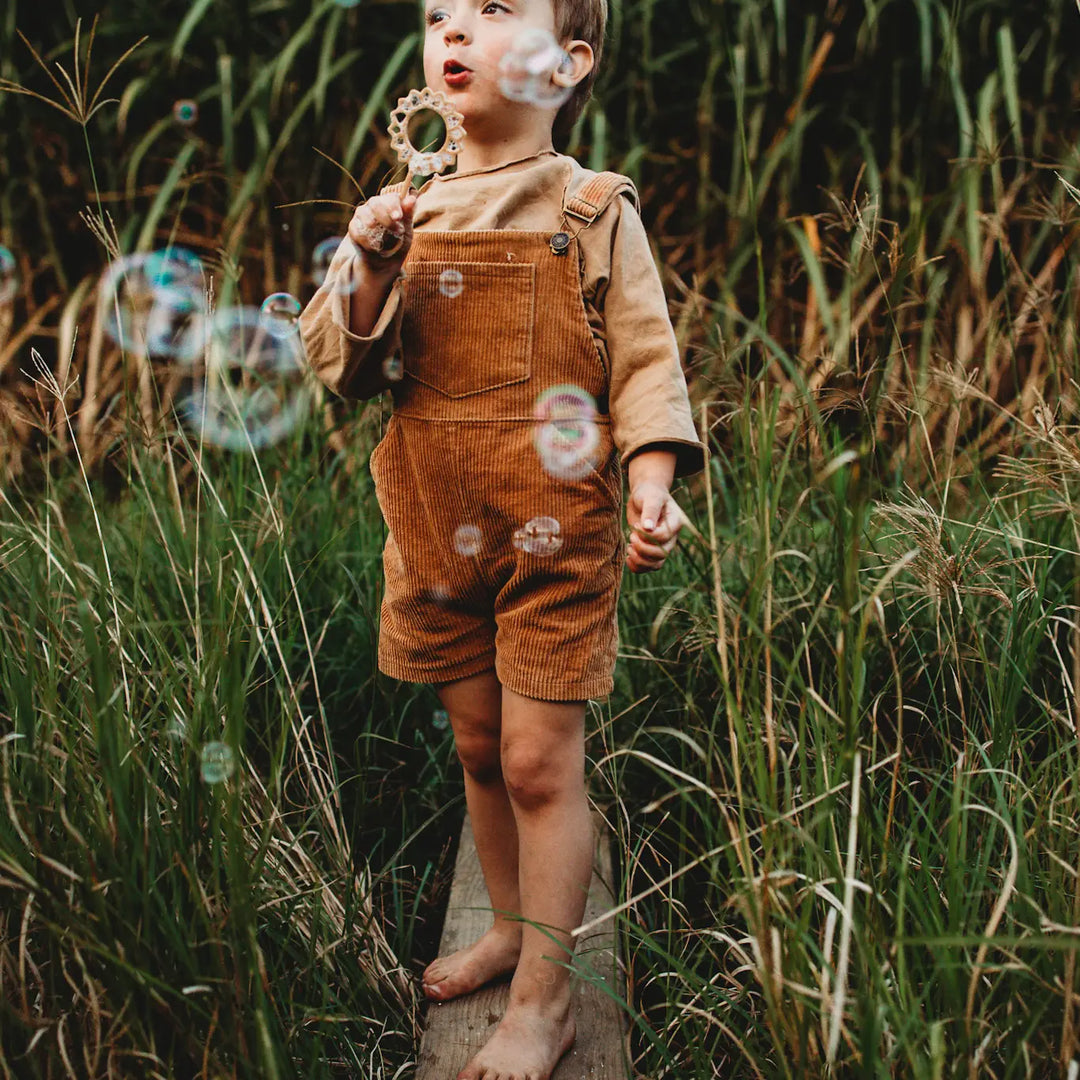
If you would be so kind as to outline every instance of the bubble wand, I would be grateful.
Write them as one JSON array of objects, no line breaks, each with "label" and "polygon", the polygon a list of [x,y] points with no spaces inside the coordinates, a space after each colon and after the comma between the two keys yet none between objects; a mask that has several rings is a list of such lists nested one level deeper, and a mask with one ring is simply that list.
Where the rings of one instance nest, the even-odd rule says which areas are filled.
[{"label": "bubble wand", "polygon": [[[454,108],[444,93],[426,87],[421,90],[412,90],[398,101],[396,108],[391,113],[391,120],[388,129],[392,149],[396,151],[399,160],[407,166],[405,189],[411,188],[414,176],[437,174],[455,162],[466,134],[463,115]],[[424,110],[430,110],[439,115],[445,125],[445,136],[442,146],[432,151],[421,151],[414,146],[408,132],[409,121],[413,115]],[[380,228],[373,238],[379,245],[381,255],[390,256],[400,249],[404,238]]]}]

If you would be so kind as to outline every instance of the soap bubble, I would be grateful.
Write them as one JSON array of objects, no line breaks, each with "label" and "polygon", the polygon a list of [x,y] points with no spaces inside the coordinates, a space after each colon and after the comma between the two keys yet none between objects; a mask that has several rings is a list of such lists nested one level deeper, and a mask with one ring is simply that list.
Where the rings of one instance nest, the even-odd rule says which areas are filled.
[{"label": "soap bubble", "polygon": [[558,384],[548,388],[539,395],[534,404],[534,415],[539,422],[556,421],[567,419],[593,421],[597,412],[595,399],[589,392],[573,384]]},{"label": "soap bubble", "polygon": [[529,27],[515,36],[511,46],[502,57],[499,64],[499,87],[504,96],[511,100],[546,108],[556,108],[567,102],[574,88],[557,85],[551,76],[570,58],[550,32],[538,27]]},{"label": "soap bubble", "polygon": [[[326,281],[331,262],[345,238],[339,236],[328,238],[322,241],[314,248],[312,256],[312,269],[311,280],[318,287],[322,287]],[[357,284],[350,272],[338,275],[332,283],[332,290],[341,295],[346,295],[354,291]]]},{"label": "soap bubble", "polygon": [[390,381],[399,381],[403,378],[404,372],[402,359],[399,354],[394,354],[385,358],[382,365],[383,376]]},{"label": "soap bubble", "polygon": [[549,423],[541,425],[535,432],[535,445],[544,469],[555,478],[567,481],[578,481],[596,468],[596,453],[601,438],[596,424],[585,422],[570,423]]},{"label": "soap bubble", "polygon": [[538,422],[534,435],[534,444],[543,466],[549,474],[559,479],[570,481],[581,479],[595,468],[600,439],[600,432],[595,422],[596,406],[594,398],[585,390],[571,384],[561,384],[547,389],[537,399],[534,406],[534,415]]},{"label": "soap bubble", "polygon": [[463,292],[463,275],[458,269],[449,268],[442,271],[438,280],[439,291],[448,298],[455,298]]},{"label": "soap bubble", "polygon": [[208,784],[215,784],[220,783],[229,778],[235,772],[235,756],[231,747],[225,743],[218,741],[210,741],[203,746],[200,757],[200,772],[203,780]]},{"label": "soap bubble", "polygon": [[512,539],[513,546],[517,549],[538,556],[551,556],[563,546],[563,539],[560,535],[560,524],[556,519],[546,516],[539,516],[532,519],[514,532]]},{"label": "soap bubble", "polygon": [[109,266],[99,285],[105,332],[125,351],[142,356],[155,356],[191,361],[201,353],[207,308],[203,267],[197,256],[183,248],[170,247],[157,252],[126,256],[116,260]]},{"label": "soap bubble", "polygon": [[194,100],[188,99],[182,99],[175,102],[173,109],[173,118],[180,124],[184,126],[191,126],[198,120],[198,105]]},{"label": "soap bubble", "polygon": [[463,524],[456,529],[453,539],[453,545],[456,552],[460,555],[470,557],[478,555],[482,545],[482,536],[481,531],[477,526],[470,524]]},{"label": "soap bubble", "polygon": [[448,711],[444,709],[436,709],[432,715],[432,725],[437,730],[445,730],[450,724]]},{"label": "soap bubble", "polygon": [[0,303],[6,303],[12,300],[17,291],[18,283],[17,265],[13,254],[5,247],[0,246]]},{"label": "soap bubble", "polygon": [[256,308],[219,308],[208,322],[206,334],[205,372],[183,408],[186,419],[205,441],[231,450],[256,449],[276,442],[289,433],[306,414],[310,401],[301,341],[298,333],[283,338],[270,330],[266,316]]},{"label": "soap bubble", "polygon": [[284,338],[298,332],[298,321],[301,311],[301,305],[299,300],[287,292],[278,292],[268,296],[262,303],[260,310],[265,319],[267,328],[271,334]]}]

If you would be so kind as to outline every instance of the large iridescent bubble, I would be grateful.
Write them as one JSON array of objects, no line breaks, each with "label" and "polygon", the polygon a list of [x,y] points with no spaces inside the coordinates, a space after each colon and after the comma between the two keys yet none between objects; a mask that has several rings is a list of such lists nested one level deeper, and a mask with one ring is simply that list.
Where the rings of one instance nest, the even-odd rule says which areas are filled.
[{"label": "large iridescent bubble", "polygon": [[539,395],[534,406],[534,415],[537,422],[534,432],[534,444],[543,467],[553,477],[567,481],[579,480],[595,469],[600,441],[600,432],[595,420],[597,412],[594,398],[586,390],[571,384],[561,384],[549,388]]},{"label": "large iridescent bubble", "polygon": [[124,350],[130,354],[192,361],[202,352],[207,308],[205,275],[201,261],[191,252],[179,247],[170,247],[157,252],[120,257],[109,266],[99,285],[99,297],[105,332]]},{"label": "large iridescent bubble", "polygon": [[564,69],[570,58],[550,32],[538,27],[529,27],[516,34],[510,47],[499,62],[499,86],[503,95],[510,100],[545,108],[557,108],[567,102],[574,88],[561,85],[552,77]]},{"label": "large iridescent bubble", "polygon": [[253,307],[219,308],[207,323],[205,354],[196,376],[196,387],[182,409],[186,421],[204,441],[232,450],[256,449],[275,443],[290,433],[309,411],[311,398],[307,383],[301,338],[297,333],[282,337],[276,320]]}]

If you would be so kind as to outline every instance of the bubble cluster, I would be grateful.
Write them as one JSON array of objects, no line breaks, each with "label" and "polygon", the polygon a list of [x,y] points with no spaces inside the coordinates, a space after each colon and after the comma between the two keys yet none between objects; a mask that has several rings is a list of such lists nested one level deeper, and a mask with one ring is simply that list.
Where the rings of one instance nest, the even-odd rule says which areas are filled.
[{"label": "bubble cluster", "polygon": [[456,530],[453,537],[454,550],[460,555],[467,557],[473,557],[479,555],[482,545],[482,537],[481,530],[473,524],[462,524]]},{"label": "bubble cluster", "polygon": [[133,354],[191,361],[201,353],[207,309],[205,280],[201,260],[184,248],[170,247],[153,253],[126,256],[116,260],[109,266],[99,285],[99,295],[105,332],[125,351]]},{"label": "bubble cluster", "polygon": [[183,126],[191,126],[198,121],[198,105],[194,100],[188,99],[182,99],[175,102],[173,109],[173,117],[176,122]]},{"label": "bubble cluster", "polygon": [[0,303],[6,303],[11,301],[17,292],[18,284],[17,264],[14,256],[6,247],[0,246]]},{"label": "bubble cluster", "polygon": [[510,47],[499,62],[499,86],[503,95],[510,100],[545,108],[556,108],[567,102],[574,88],[561,86],[552,77],[569,61],[569,57],[550,32],[538,27],[529,27],[516,35]]},{"label": "bubble cluster", "polygon": [[286,338],[299,331],[298,322],[302,308],[299,299],[286,292],[278,292],[270,295],[263,301],[260,310],[266,321],[267,329],[276,336]]},{"label": "bubble cluster", "polygon": [[600,439],[600,433],[595,421],[597,411],[594,397],[581,388],[568,383],[547,388],[537,399],[534,406],[534,416],[537,422],[534,432],[534,444],[544,469],[558,479],[569,481],[579,480],[595,468]]},{"label": "bubble cluster", "polygon": [[438,283],[439,290],[442,295],[449,298],[455,298],[463,292],[463,276],[460,270],[449,268],[442,271],[439,276]]},{"label": "bubble cluster", "polygon": [[223,782],[233,775],[235,768],[235,756],[231,747],[225,743],[218,741],[210,741],[203,746],[200,757],[200,773],[203,781],[209,784],[215,784]]},{"label": "bubble cluster", "polygon": [[204,441],[232,450],[256,449],[279,441],[295,427],[309,409],[310,393],[306,384],[302,345],[299,334],[282,337],[273,329],[274,321],[255,308],[226,308],[217,310],[207,324],[205,348],[205,371],[182,409],[186,420]]},{"label": "bubble cluster", "polygon": [[563,539],[560,535],[560,523],[550,516],[539,516],[530,520],[523,526],[515,530],[512,539],[513,546],[517,549],[538,556],[551,556],[563,546]]}]

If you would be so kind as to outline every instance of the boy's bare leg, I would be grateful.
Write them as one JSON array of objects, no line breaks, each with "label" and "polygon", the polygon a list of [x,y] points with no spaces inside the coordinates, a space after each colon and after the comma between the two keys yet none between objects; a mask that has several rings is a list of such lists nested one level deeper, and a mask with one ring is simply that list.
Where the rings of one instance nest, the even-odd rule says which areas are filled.
[{"label": "boy's bare leg", "polygon": [[[592,869],[594,844],[592,822],[584,785],[584,703],[543,702],[519,696],[503,687],[503,774],[517,823],[521,909],[523,917],[521,953],[511,985],[506,1013],[489,1041],[458,1075],[458,1080],[548,1080],[559,1059],[574,1041],[576,1030],[571,1011],[569,971],[545,956],[567,962],[574,949],[569,931],[582,923]],[[545,925],[545,932],[528,925],[529,921]]]},{"label": "boy's bare leg", "polygon": [[493,926],[475,943],[431,963],[423,973],[422,984],[426,997],[442,1002],[469,992],[498,976],[514,970],[520,950],[523,925],[499,912],[520,912],[518,876],[518,839],[515,819],[502,776],[500,748],[502,689],[493,671],[486,672],[438,687],[437,693],[450,718],[455,737],[455,747],[463,766],[466,798],[477,851],[491,903],[496,912]]}]

